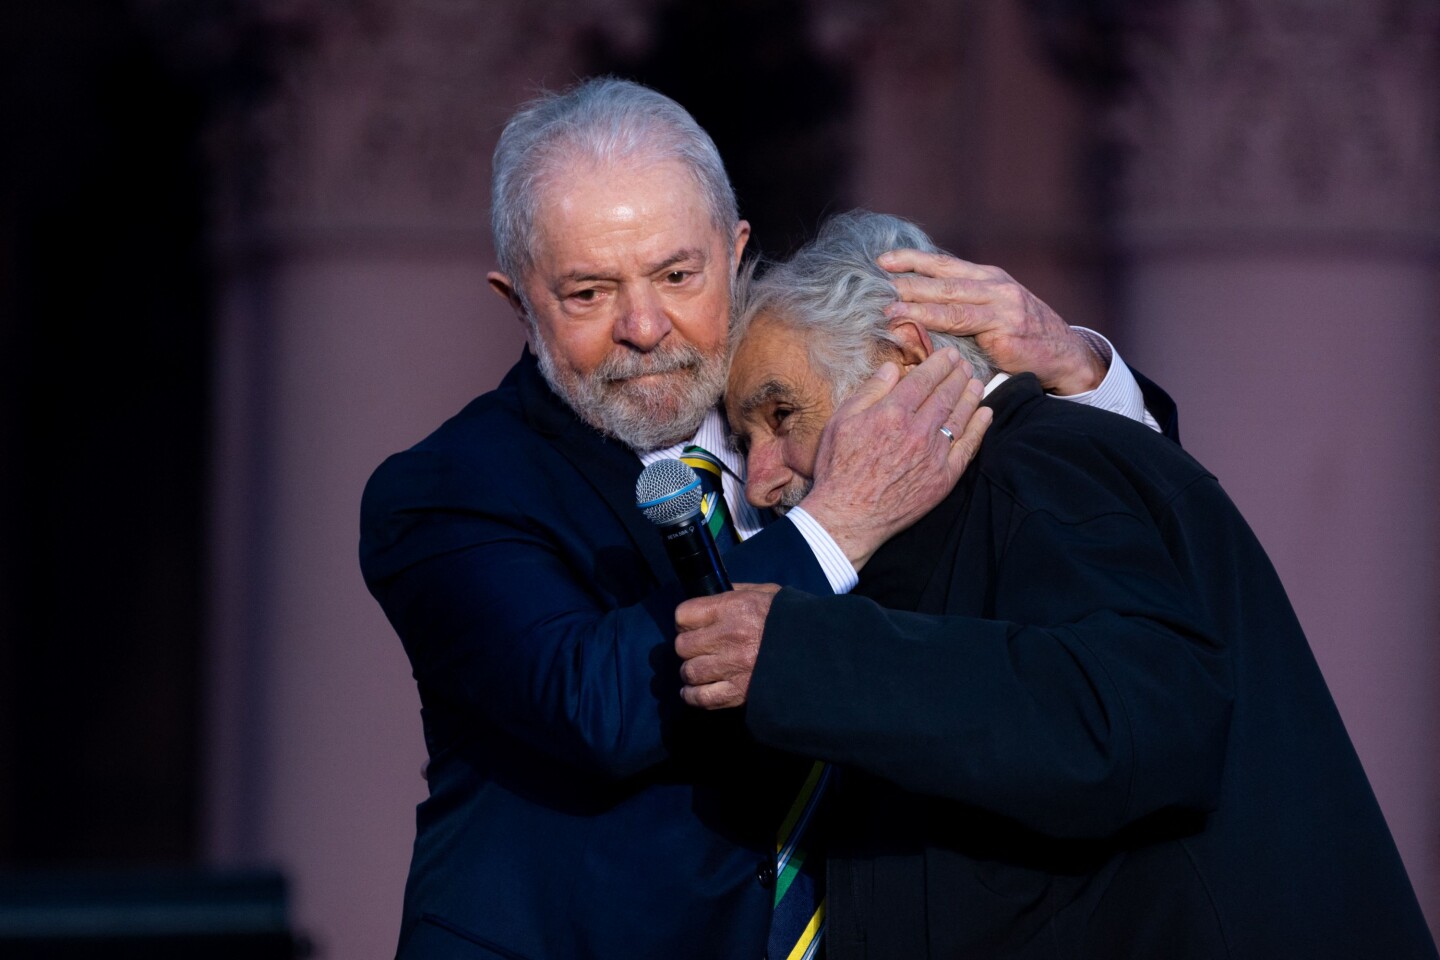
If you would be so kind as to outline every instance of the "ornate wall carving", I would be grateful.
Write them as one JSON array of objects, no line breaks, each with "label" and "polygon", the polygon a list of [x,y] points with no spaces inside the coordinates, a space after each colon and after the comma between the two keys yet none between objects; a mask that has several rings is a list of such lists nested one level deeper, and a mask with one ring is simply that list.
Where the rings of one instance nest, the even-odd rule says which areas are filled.
[{"label": "ornate wall carving", "polygon": [[1399,0],[1365,4],[1336,0],[1181,0],[1130,14],[1124,36],[1129,77],[1112,115],[1125,164],[1120,187],[1122,219],[1140,234],[1198,228],[1325,235],[1345,234],[1435,240],[1440,208],[1440,5],[1430,0]]},{"label": "ornate wall carving", "polygon": [[318,232],[360,238],[378,231],[404,242],[440,235],[485,236],[490,154],[502,123],[516,104],[542,85],[559,88],[575,79],[587,48],[601,40],[623,50],[645,44],[651,0],[616,0],[583,4],[567,0],[527,0],[523,3],[487,3],[475,0],[267,0],[256,3],[216,0],[193,7],[180,0],[141,0],[158,27],[183,35],[174,46],[195,62],[196,74],[209,84],[215,112],[209,147],[216,176],[216,214],[222,233],[308,235]]}]

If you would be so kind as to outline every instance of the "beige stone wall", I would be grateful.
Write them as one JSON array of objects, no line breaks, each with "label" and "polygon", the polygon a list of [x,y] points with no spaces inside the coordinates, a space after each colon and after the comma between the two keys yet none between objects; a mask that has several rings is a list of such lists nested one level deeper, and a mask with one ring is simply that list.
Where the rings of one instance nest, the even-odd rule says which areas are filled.
[{"label": "beige stone wall", "polygon": [[1434,427],[1437,403],[1429,384],[1440,352],[1440,86],[1440,8],[1425,2],[1368,5],[1297,0],[1189,1],[1126,37],[1136,80],[1115,105],[1114,121],[1128,149],[1120,234],[1126,253],[1127,347],[1178,398],[1185,445],[1213,470],[1249,519],[1279,570],[1374,787],[1433,928],[1440,926],[1440,829],[1436,749],[1440,581],[1440,434]]}]

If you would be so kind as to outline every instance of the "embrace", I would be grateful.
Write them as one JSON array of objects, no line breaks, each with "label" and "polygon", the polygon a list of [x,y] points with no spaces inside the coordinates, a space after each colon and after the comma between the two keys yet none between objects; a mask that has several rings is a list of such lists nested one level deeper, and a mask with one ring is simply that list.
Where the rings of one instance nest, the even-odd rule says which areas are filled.
[{"label": "embrace", "polygon": [[[365,580],[403,642],[419,689],[429,763],[400,927],[400,958],[763,958],[1270,958],[1437,957],[1390,835],[1280,584],[1259,545],[1213,478],[1179,447],[1173,404],[1097,335],[1068,325],[1003,271],[947,256],[908,222],[865,212],[836,217],[794,258],[753,276],[741,263],[749,235],[713,141],[676,102],[631,82],[599,78],[527,103],[509,120],[494,155],[492,217],[499,267],[488,279],[527,330],[528,347],[502,383],[375,471],[362,502],[360,557]],[[685,601],[655,527],[634,507],[635,480],[647,463],[683,457],[711,478],[735,592]]]}]

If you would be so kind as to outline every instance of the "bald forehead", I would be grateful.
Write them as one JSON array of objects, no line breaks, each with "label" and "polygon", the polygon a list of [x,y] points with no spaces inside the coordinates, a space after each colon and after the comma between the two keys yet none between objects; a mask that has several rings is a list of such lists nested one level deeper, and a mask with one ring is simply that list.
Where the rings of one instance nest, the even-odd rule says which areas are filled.
[{"label": "bald forehead", "polygon": [[670,189],[709,213],[706,195],[700,183],[685,162],[660,150],[647,150],[617,158],[601,158],[576,149],[561,147],[547,157],[538,169],[532,184],[532,195],[538,216],[548,206],[561,202],[578,187],[590,182],[601,181],[642,187],[659,176],[664,176],[671,185]]},{"label": "bald forehead", "polygon": [[729,242],[734,225],[716,225],[703,190],[684,164],[674,159],[652,157],[613,163],[579,156],[559,163],[537,178],[534,188],[535,208],[533,228],[539,233],[557,220],[599,204],[611,211],[624,213],[618,207],[628,204],[639,215],[641,205],[663,206],[672,213],[681,212],[708,227],[706,241]]}]

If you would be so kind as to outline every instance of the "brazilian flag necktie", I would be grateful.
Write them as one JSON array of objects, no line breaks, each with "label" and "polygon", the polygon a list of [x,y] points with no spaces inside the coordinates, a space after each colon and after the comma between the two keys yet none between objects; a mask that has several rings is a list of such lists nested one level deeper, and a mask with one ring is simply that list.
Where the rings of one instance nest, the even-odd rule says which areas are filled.
[{"label": "brazilian flag necktie", "polygon": [[[825,923],[824,858],[807,848],[807,840],[813,844],[814,834],[807,835],[831,776],[831,767],[823,762],[814,763],[777,832],[774,899],[774,908],[767,946],[767,960],[816,960],[820,957]],[[725,469],[720,460],[696,444],[683,449],[680,459],[696,470],[702,489],[702,515],[721,553],[741,539],[724,500],[722,481]]]},{"label": "brazilian flag necktie", "polygon": [[816,960],[821,957],[826,915],[824,858],[813,848],[817,839],[814,820],[833,771],[829,764],[817,760],[812,766],[777,834],[776,878],[774,908],[767,948],[767,960]]},{"label": "brazilian flag necktie", "polygon": [[702,516],[716,544],[721,554],[740,541],[739,535],[724,498],[723,483],[724,466],[719,459],[698,445],[689,445],[684,448],[680,460],[695,469],[700,481],[702,492]]}]

